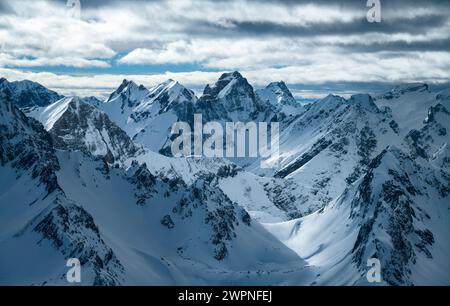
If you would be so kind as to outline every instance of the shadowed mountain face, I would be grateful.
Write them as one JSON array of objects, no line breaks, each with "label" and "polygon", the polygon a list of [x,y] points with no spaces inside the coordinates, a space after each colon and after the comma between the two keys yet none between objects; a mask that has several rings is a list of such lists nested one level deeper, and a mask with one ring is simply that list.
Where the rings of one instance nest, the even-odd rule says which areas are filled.
[{"label": "shadowed mountain face", "polygon": [[[30,103],[26,116],[16,105],[36,100],[20,95],[24,88],[33,91],[33,87],[19,86],[2,79],[0,97],[0,284],[65,284],[65,258],[75,257],[80,259],[84,273],[83,283],[101,285],[136,284],[243,284],[290,284],[294,285],[325,284],[366,285],[367,261],[374,258],[381,263],[382,284],[393,285],[448,284],[450,272],[447,263],[450,251],[448,224],[450,196],[449,106],[448,91],[432,92],[426,84],[407,84],[375,97],[365,94],[355,95],[348,99],[332,95],[306,106],[298,105],[284,82],[276,82],[256,91],[239,72],[223,74],[215,84],[207,85],[201,98],[176,81],[170,80],[149,89],[126,80],[104,102],[93,98],[68,97],[49,102]],[[158,154],[170,148],[172,124],[179,121],[191,123],[195,113],[202,113],[204,121],[280,122],[280,155],[273,168],[261,169],[259,159],[237,165],[232,161],[222,158],[174,158]],[[13,267],[30,251],[37,258],[16,272]],[[48,90],[36,86],[35,98]]]},{"label": "shadowed mountain face", "polygon": [[271,105],[265,101],[259,100],[252,87],[244,77],[238,72],[229,73],[223,74],[215,84],[206,86],[202,96],[199,100],[197,110],[202,113],[206,121],[218,120],[231,121],[238,121],[245,122],[254,120],[258,118],[264,119],[271,112]]},{"label": "shadowed mountain face", "polygon": [[63,97],[53,91],[48,89],[41,85],[37,83],[25,80],[26,81],[22,81],[8,82],[6,79],[2,78],[0,80],[0,91],[5,95],[10,97],[12,103],[16,106],[20,108],[28,108],[37,106],[39,107],[46,106],[53,103],[62,98]]}]

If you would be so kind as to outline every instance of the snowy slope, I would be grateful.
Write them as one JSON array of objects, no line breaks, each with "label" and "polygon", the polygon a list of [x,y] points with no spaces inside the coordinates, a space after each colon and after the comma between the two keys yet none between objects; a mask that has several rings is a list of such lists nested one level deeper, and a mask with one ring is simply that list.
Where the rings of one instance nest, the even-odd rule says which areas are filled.
[{"label": "snowy slope", "polygon": [[[216,178],[207,175],[200,177],[193,183],[188,185],[178,178],[169,179],[151,174],[145,165],[134,164],[125,175],[121,169],[111,169],[103,173],[94,170],[102,164],[77,153],[60,152],[59,157],[62,167],[58,175],[58,179],[67,196],[83,206],[94,218],[105,237],[105,241],[110,245],[125,269],[125,282],[132,284],[272,284],[288,282],[308,282],[312,276],[304,266],[302,260],[271,236],[256,222],[250,219],[245,211],[231,202],[215,185]],[[252,247],[248,245],[247,241],[252,241]]]},{"label": "snowy slope", "polygon": [[[450,268],[446,259],[450,254],[450,248],[447,242],[449,233],[448,222],[450,176],[425,165],[421,165],[396,148],[389,148],[371,161],[367,174],[344,192],[341,196],[321,210],[303,218],[283,223],[265,225],[267,229],[293,249],[311,265],[316,265],[321,273],[315,282],[319,284],[368,284],[366,274],[368,270],[366,263],[369,258],[380,259],[383,284],[399,285],[416,284],[448,284]],[[421,177],[415,175],[420,170]]]},{"label": "snowy slope", "polygon": [[412,129],[420,129],[423,125],[423,121],[427,113],[429,108],[440,102],[445,105],[449,106],[450,100],[446,99],[445,91],[439,95],[431,91],[430,90],[428,84],[404,84],[396,87],[392,90],[388,92],[375,97],[375,102],[380,109],[384,109],[390,113],[399,126],[400,132],[403,136]]},{"label": "snowy slope", "polygon": [[[2,138],[2,165],[0,173],[0,181],[3,182],[0,196],[2,225],[0,229],[1,271],[0,284],[65,284],[66,259],[72,257],[79,258],[82,264],[82,284],[244,284],[309,283],[314,278],[310,268],[306,267],[304,261],[271,235],[247,214],[245,210],[230,200],[217,186],[219,177],[228,175],[225,168],[221,174],[214,175],[200,173],[189,185],[177,176],[173,178],[152,174],[145,164],[133,163],[127,171],[122,168],[111,168],[101,160],[82,152],[54,151],[49,134],[34,119],[26,117],[8,102],[1,107],[2,122],[7,130],[12,132],[19,124],[27,129],[18,129],[13,138],[9,137]],[[32,171],[46,165],[44,160],[53,166],[44,172],[39,171],[36,177]],[[25,264],[17,270],[16,260],[27,260]],[[28,155],[24,150],[16,151],[25,146],[30,150]],[[37,159],[30,161],[29,154],[35,154]],[[18,175],[14,171],[21,171],[19,179],[11,179]],[[23,194],[23,188],[28,188],[30,192]],[[26,258],[32,251],[33,259]]]},{"label": "snowy slope", "polygon": [[104,243],[98,229],[89,214],[66,197],[57,180],[56,171],[61,169],[51,142],[51,137],[37,121],[27,117],[13,105],[10,100],[0,97],[0,127],[2,131],[0,138],[0,183],[0,285],[26,285],[67,284],[65,277],[66,268],[65,263],[67,258],[75,257],[80,259],[85,270],[84,283],[101,285],[121,283],[121,266],[111,249]]},{"label": "snowy slope", "polygon": [[295,189],[293,203],[303,215],[319,209],[340,195],[347,186],[363,175],[369,161],[388,145],[397,142],[401,137],[397,134],[395,122],[389,114],[379,110],[369,95],[356,95],[347,100],[337,96],[330,95],[324,99],[308,106],[307,110],[280,132],[280,156],[278,160],[273,160],[274,168],[270,169],[260,169],[256,163],[246,169],[257,174],[276,177],[290,180]]},{"label": "snowy slope", "polygon": [[[383,285],[448,284],[450,272],[447,262],[450,255],[448,218],[450,189],[450,113],[448,89],[435,94],[424,84],[403,85],[375,98],[362,94],[346,99],[331,95],[320,101],[298,108],[284,82],[274,83],[257,92],[238,72],[224,74],[214,85],[208,85],[199,101],[191,91],[171,80],[149,89],[126,80],[104,103],[92,98],[65,98],[45,107],[34,108],[27,117],[15,106],[10,92],[0,92],[0,284],[65,284],[66,258],[76,257],[82,260],[83,285],[153,284],[298,285],[322,284],[366,285],[367,258],[377,258],[381,261]],[[195,112],[202,113],[205,120],[280,121],[280,158],[272,161],[276,167],[261,170],[259,160],[247,160],[239,166],[227,159],[209,158],[173,158],[156,153],[170,145],[170,126],[178,120],[190,122]]]}]

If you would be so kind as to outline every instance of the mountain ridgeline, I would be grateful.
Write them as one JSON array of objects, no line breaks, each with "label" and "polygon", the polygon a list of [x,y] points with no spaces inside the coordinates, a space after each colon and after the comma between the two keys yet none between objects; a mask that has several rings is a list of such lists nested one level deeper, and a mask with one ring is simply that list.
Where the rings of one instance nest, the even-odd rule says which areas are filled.
[{"label": "mountain ridgeline", "polygon": [[[305,106],[299,103],[282,80],[256,90],[238,71],[222,74],[214,84],[207,85],[200,96],[176,81],[169,80],[150,88],[126,80],[103,101],[93,97],[64,97],[36,83],[0,79],[0,264],[0,285],[66,285],[66,259],[80,259],[83,285],[279,285],[283,284],[298,285],[391,285],[450,284],[448,260],[450,256],[450,100],[449,89],[436,93],[427,84],[403,84],[378,95],[356,94],[347,99],[333,94]],[[264,161],[272,167],[260,168],[262,157],[238,161],[233,159],[197,157],[175,158],[170,155],[172,124],[182,121],[193,125],[194,114],[202,114],[203,122],[279,122],[279,156]],[[381,282],[371,284],[367,277],[367,261],[373,259],[380,261]]]}]

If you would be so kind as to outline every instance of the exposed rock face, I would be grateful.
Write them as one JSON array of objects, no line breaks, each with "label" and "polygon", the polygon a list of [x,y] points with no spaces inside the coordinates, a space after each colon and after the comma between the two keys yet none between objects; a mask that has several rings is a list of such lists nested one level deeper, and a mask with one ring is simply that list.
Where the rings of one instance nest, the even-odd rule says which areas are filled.
[{"label": "exposed rock face", "polygon": [[[383,280],[392,285],[400,285],[411,284],[412,267],[420,260],[432,259],[432,249],[435,242],[434,235],[442,236],[442,228],[433,234],[430,226],[436,216],[431,212],[432,208],[423,200],[427,198],[434,198],[437,206],[447,196],[441,193],[442,186],[449,188],[450,181],[431,168],[421,166],[399,150],[395,148],[390,148],[384,151],[371,162],[367,172],[360,183],[354,197],[351,201],[352,211],[351,217],[362,224],[352,252],[354,261],[363,271],[368,258],[378,258],[381,262]],[[418,178],[415,173],[420,172],[424,180]]]},{"label": "exposed rock face", "polygon": [[21,81],[9,82],[4,78],[0,78],[0,91],[2,94],[10,97],[12,103],[19,108],[23,108],[40,107],[49,105],[53,103],[62,98],[62,96],[53,91],[52,91],[37,83],[25,80],[26,81]]},{"label": "exposed rock face", "polygon": [[124,271],[123,267],[115,255],[112,249],[107,246],[101,237],[98,229],[91,215],[87,213],[84,209],[75,205],[65,205],[56,201],[55,206],[44,218],[37,223],[33,230],[42,235],[43,239],[49,240],[62,254],[68,258],[78,258],[84,270],[91,269],[94,275],[92,285],[97,286],[108,286],[121,284]]},{"label": "exposed rock face", "polygon": [[48,193],[52,193],[59,188],[57,182],[54,172],[59,169],[59,165],[54,153],[53,143],[50,136],[38,121],[27,117],[14,105],[11,97],[0,93],[0,164],[3,165],[10,163],[13,168],[23,171],[29,171],[32,177],[37,179],[44,184]]},{"label": "exposed rock face", "polygon": [[237,71],[223,74],[214,85],[207,85],[204,90],[203,94],[196,105],[196,111],[202,113],[205,121],[237,121],[246,122],[258,119],[267,120],[273,110],[271,104],[267,101],[262,101],[258,99],[252,87],[244,77]]},{"label": "exposed rock face", "polygon": [[84,102],[79,97],[65,98],[50,106],[33,111],[30,115],[41,121],[49,132],[54,142],[55,148],[63,150],[78,150],[105,158],[107,162],[112,163],[116,161],[122,161],[135,155],[140,149],[129,137],[126,133],[110,120],[108,116],[93,106]]}]

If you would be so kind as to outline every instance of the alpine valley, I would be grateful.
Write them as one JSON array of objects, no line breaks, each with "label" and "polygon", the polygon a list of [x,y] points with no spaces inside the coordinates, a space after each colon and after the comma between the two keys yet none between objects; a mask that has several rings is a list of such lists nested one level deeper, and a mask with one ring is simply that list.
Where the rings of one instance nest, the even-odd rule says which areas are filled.
[{"label": "alpine valley", "polygon": [[[66,285],[67,259],[76,258],[81,262],[81,285],[450,285],[450,89],[436,92],[426,84],[402,84],[383,94],[356,94],[347,99],[333,95],[309,104],[299,104],[283,81],[256,90],[239,72],[224,73],[215,84],[207,85],[200,97],[177,81],[169,80],[150,89],[125,79],[107,99],[62,96],[35,82],[0,79],[0,285]],[[205,122],[279,122],[279,157],[263,160],[272,167],[260,168],[262,158],[176,158],[171,156],[172,124],[181,121],[193,124],[194,114],[201,114]],[[374,258],[380,261],[382,282],[369,284],[367,261]]]}]

